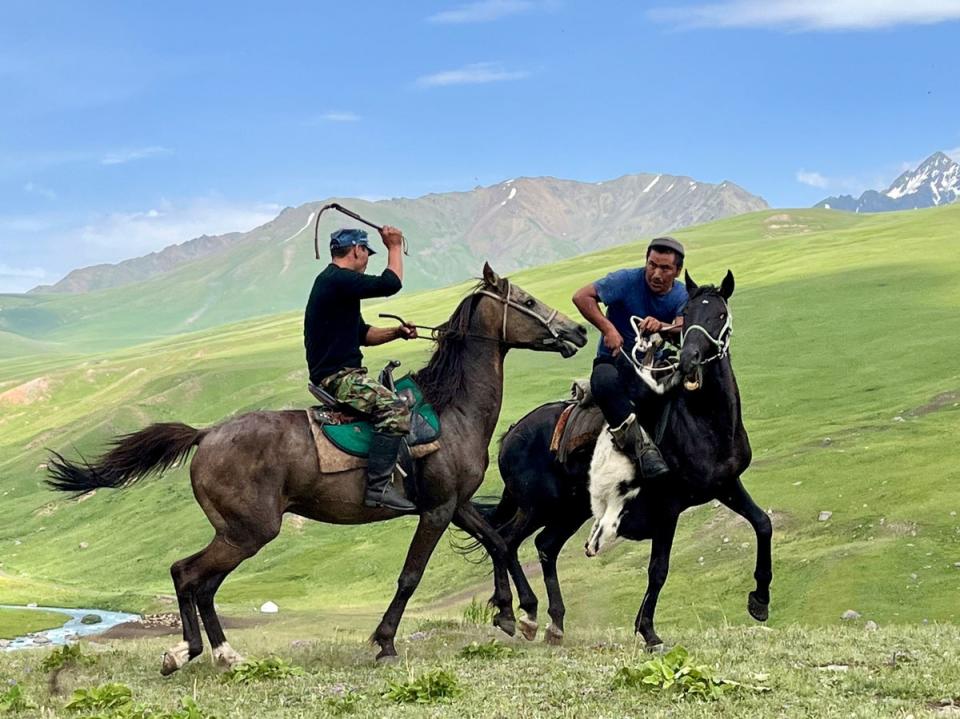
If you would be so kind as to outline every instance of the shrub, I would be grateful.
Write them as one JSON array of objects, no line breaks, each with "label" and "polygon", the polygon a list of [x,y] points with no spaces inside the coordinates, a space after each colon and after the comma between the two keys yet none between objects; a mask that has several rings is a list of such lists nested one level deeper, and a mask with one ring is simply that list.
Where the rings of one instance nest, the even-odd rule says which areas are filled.
[{"label": "shrub", "polygon": [[127,686],[120,683],[111,683],[88,689],[78,689],[74,691],[70,701],[66,705],[67,710],[80,711],[115,710],[132,705],[132,690]]},{"label": "shrub", "polygon": [[448,701],[459,696],[462,692],[455,675],[451,672],[441,669],[436,669],[405,682],[389,682],[387,691],[382,694],[383,698],[398,703],[409,703],[428,704]]},{"label": "shrub", "polygon": [[713,671],[705,665],[693,665],[687,652],[682,646],[678,646],[665,655],[647,662],[639,667],[621,667],[616,674],[613,681],[614,688],[638,688],[645,691],[678,693],[682,698],[690,696],[702,699],[716,699],[729,692],[743,690],[768,691],[768,687],[756,687],[713,676]]},{"label": "shrub", "polygon": [[294,676],[301,676],[305,673],[302,668],[288,663],[282,659],[274,657],[262,660],[248,660],[235,667],[223,675],[222,681],[229,684],[246,684],[257,681],[282,679]]},{"label": "shrub", "polygon": [[7,712],[18,712],[34,707],[27,700],[20,685],[11,679],[8,686],[3,692],[0,692],[0,710]]},{"label": "shrub", "polygon": [[474,596],[470,604],[464,609],[462,621],[463,624],[484,625],[492,623],[494,612],[494,608],[487,603],[478,602]]},{"label": "shrub", "polygon": [[471,659],[498,659],[520,655],[519,651],[513,648],[500,643],[496,639],[492,639],[488,642],[480,643],[475,641],[461,649],[459,653],[460,657]]},{"label": "shrub", "polygon": [[84,665],[92,665],[95,661],[94,657],[83,654],[80,644],[67,644],[53,651],[43,659],[38,668],[44,672],[49,672],[59,670],[69,665],[79,666]]}]

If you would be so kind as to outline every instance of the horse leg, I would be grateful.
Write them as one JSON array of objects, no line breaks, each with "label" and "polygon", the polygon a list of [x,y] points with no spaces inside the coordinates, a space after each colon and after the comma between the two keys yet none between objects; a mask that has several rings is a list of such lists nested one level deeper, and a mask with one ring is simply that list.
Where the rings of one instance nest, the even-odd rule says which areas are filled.
[{"label": "horse leg", "polygon": [[678,515],[673,515],[666,518],[653,536],[651,554],[648,567],[648,585],[635,621],[635,632],[642,635],[648,649],[663,644],[654,627],[654,615],[659,595],[668,575],[670,554],[677,523]]},{"label": "horse leg", "polygon": [[421,515],[402,570],[397,582],[398,588],[389,606],[370,640],[381,648],[376,658],[379,662],[397,656],[394,640],[398,626],[407,603],[418,585],[428,562],[440,538],[452,519],[454,508],[451,503],[432,510]]},{"label": "horse leg", "polygon": [[537,536],[535,540],[548,597],[548,612],[551,622],[546,631],[544,639],[548,644],[559,645],[563,643],[565,607],[563,600],[557,572],[557,558],[564,544],[574,535],[585,519],[579,517],[572,521],[570,517],[564,517],[564,521],[548,525]]},{"label": "horse leg", "polygon": [[[493,624],[512,637],[516,630],[516,619],[513,612],[512,597],[507,570],[512,570],[506,542],[483,518],[471,504],[466,503],[458,507],[453,520],[455,524],[477,538],[487,551],[493,561],[495,590],[490,602],[498,610],[493,620]],[[521,585],[525,585],[528,592],[527,607],[530,603],[529,596],[533,593],[520,570],[521,581],[518,585],[518,593]]]},{"label": "horse leg", "polygon": [[197,606],[212,649],[214,663],[227,668],[231,668],[243,662],[243,658],[227,642],[218,616],[214,606],[214,597],[224,579],[243,561],[252,556],[276,535],[268,537],[257,537],[252,532],[241,542],[232,542],[221,536],[216,537],[203,552],[196,569],[198,577],[195,593]]},{"label": "horse leg", "polygon": [[724,505],[747,520],[754,529],[757,540],[757,556],[754,577],[757,583],[756,590],[748,594],[748,612],[755,619],[762,622],[767,620],[769,612],[769,589],[772,578],[771,545],[772,533],[772,525],[768,516],[752,499],[738,478],[731,492],[719,498]]},{"label": "horse leg", "polygon": [[203,645],[197,614],[197,609],[193,590],[188,581],[187,569],[203,552],[199,552],[173,563],[170,570],[177,597],[182,629],[182,641],[165,652],[162,660],[161,675],[168,676],[202,653]]},{"label": "horse leg", "polygon": [[519,605],[524,614],[519,621],[520,632],[526,640],[531,641],[535,639],[539,627],[537,617],[539,600],[531,587],[518,557],[519,547],[535,530],[544,525],[536,518],[536,514],[529,514],[520,509],[512,528],[503,536],[507,546],[508,560],[508,567],[517,589]]}]

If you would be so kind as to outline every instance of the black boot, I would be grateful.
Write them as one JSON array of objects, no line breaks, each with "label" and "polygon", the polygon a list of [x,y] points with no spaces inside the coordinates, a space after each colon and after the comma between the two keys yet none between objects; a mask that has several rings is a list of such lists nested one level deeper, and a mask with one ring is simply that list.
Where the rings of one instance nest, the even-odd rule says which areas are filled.
[{"label": "black boot", "polygon": [[368,457],[367,476],[368,474],[364,503],[367,507],[382,507],[405,513],[417,513],[417,507],[404,497],[392,484],[393,473],[397,462],[401,443],[403,439],[402,436],[375,432],[372,438]]},{"label": "black boot", "polygon": [[643,479],[652,479],[665,475],[670,471],[659,450],[642,429],[636,419],[635,415],[631,413],[623,423],[616,427],[610,427],[610,432],[617,448],[638,462]]}]

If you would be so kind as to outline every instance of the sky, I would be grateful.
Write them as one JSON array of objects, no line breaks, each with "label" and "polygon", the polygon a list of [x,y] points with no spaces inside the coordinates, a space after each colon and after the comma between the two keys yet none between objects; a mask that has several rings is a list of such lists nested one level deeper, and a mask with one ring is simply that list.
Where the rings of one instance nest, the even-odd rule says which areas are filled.
[{"label": "sky", "polygon": [[204,234],[249,230],[287,207],[338,195],[375,199],[470,189],[519,176],[552,176],[592,182],[640,172],[687,175],[705,182],[733,181],[776,207],[807,207],[828,196],[886,187],[901,171],[940,149],[960,158],[960,103],[955,66],[960,0],[716,0],[712,2],[591,2],[576,0],[478,0],[474,2],[236,2],[90,3],[5,0],[0,11],[0,292],[17,292],[59,279],[73,268],[137,256]]}]

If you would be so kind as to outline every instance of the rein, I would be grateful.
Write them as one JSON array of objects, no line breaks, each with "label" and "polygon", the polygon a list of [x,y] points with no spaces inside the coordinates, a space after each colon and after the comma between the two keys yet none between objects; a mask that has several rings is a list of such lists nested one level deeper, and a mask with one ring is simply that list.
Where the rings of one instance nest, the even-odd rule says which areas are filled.
[{"label": "rein", "polygon": [[533,317],[547,329],[555,340],[559,338],[559,334],[552,324],[558,312],[556,308],[545,318],[519,302],[511,299],[512,287],[510,280],[506,279],[507,290],[506,297],[494,292],[484,289],[476,289],[470,296],[484,295],[495,299],[503,304],[503,315],[501,336],[497,337],[472,333],[459,333],[453,330],[439,326],[429,326],[409,323],[399,316],[394,314],[380,313],[378,317],[394,319],[407,326],[431,331],[431,337],[418,337],[418,339],[437,340],[437,335],[450,334],[457,334],[465,338],[477,339],[485,341],[506,342],[508,309],[510,308]]},{"label": "rein", "polygon": [[[654,374],[674,372],[679,368],[679,361],[673,361],[662,367],[646,367],[637,356],[637,352],[646,353],[650,345],[649,339],[642,336],[638,328],[638,323],[644,319],[633,315],[630,320],[637,333],[637,339],[631,352],[621,352],[627,359],[640,379],[657,394],[662,394],[679,382],[679,377],[675,375],[667,380],[665,385],[654,378]],[[681,351],[690,332],[701,332],[717,350],[715,354],[700,363],[701,367],[728,355],[733,330],[732,315],[725,301],[723,304],[726,311],[726,320],[715,338],[703,325],[696,324],[688,326],[684,325],[681,332],[680,343]],[[664,327],[659,331],[665,331],[677,328],[676,324]]]}]

